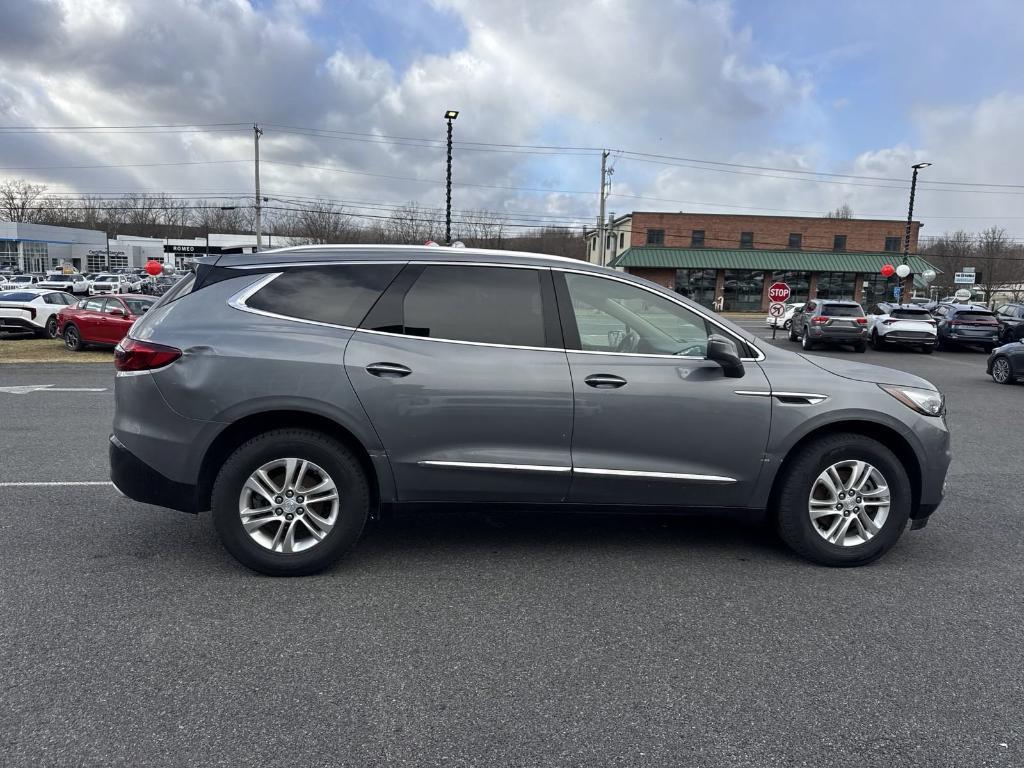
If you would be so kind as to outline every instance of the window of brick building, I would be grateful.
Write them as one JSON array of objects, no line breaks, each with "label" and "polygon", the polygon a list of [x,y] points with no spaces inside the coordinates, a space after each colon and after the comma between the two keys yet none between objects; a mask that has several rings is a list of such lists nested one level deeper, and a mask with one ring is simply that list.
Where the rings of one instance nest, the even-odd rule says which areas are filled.
[{"label": "window of brick building", "polygon": [[620,249],[624,247],[624,233],[619,233],[619,247]]},{"label": "window of brick building", "polygon": [[704,247],[705,243],[705,230],[692,230],[691,237],[691,247]]},{"label": "window of brick building", "polygon": [[789,248],[794,249],[802,249],[802,233],[789,233]]},{"label": "window of brick building", "polygon": [[834,236],[833,251],[846,251],[847,245],[847,235],[838,235],[838,234]]},{"label": "window of brick building", "polygon": [[664,241],[665,229],[652,229],[648,228],[646,232],[646,244],[651,245],[663,245]]},{"label": "window of brick building", "polygon": [[897,236],[893,237],[885,237],[885,243],[884,250],[888,252],[896,252],[900,251],[901,238]]},{"label": "window of brick building", "polygon": [[753,248],[754,236],[754,232],[741,232],[740,239],[740,248]]}]

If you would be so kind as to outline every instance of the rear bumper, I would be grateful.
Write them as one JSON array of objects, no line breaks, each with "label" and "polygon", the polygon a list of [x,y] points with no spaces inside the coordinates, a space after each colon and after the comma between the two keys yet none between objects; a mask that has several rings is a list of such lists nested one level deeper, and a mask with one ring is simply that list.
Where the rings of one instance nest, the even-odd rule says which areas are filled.
[{"label": "rear bumper", "polygon": [[197,513],[199,509],[196,486],[173,481],[161,474],[130,452],[113,434],[109,442],[110,479],[122,494],[136,501],[190,513]]},{"label": "rear bumper", "polygon": [[43,330],[42,326],[34,324],[30,320],[19,318],[0,318],[0,330],[15,332],[24,331],[37,332]]}]

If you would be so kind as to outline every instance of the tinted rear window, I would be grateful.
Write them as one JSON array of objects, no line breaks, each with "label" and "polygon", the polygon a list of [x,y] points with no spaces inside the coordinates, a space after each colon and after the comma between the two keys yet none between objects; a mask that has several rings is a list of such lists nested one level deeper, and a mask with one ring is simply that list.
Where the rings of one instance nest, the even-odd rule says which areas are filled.
[{"label": "tinted rear window", "polygon": [[300,267],[291,268],[247,300],[247,305],[252,308],[288,317],[351,327],[357,326],[380,295],[403,267],[399,264],[367,264]]},{"label": "tinted rear window", "polygon": [[404,304],[404,332],[408,335],[474,342],[542,347],[546,346],[540,274],[537,270],[496,267],[462,266],[428,266],[406,294]]},{"label": "tinted rear window", "polygon": [[853,304],[849,305],[831,304],[822,305],[821,315],[825,316],[840,317],[858,317],[863,316],[863,308],[859,305]]},{"label": "tinted rear window", "polygon": [[37,298],[38,294],[23,292],[4,292],[0,294],[0,301],[19,302],[29,302]]},{"label": "tinted rear window", "polygon": [[895,319],[920,320],[925,320],[930,319],[929,313],[924,310],[908,309],[896,309],[892,311],[890,316]]},{"label": "tinted rear window", "polygon": [[962,311],[956,313],[955,320],[965,322],[979,322],[983,323],[996,322],[995,317],[992,313],[980,311]]}]

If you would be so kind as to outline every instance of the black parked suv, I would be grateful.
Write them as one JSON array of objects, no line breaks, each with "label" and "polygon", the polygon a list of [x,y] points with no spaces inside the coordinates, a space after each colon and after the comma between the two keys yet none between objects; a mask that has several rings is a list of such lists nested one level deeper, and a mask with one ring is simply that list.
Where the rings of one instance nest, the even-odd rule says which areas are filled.
[{"label": "black parked suv", "polygon": [[1000,327],[995,315],[990,311],[974,305],[941,304],[932,313],[937,322],[936,349],[958,345],[967,345],[978,346],[990,353],[999,343]]},{"label": "black parked suv", "polygon": [[999,338],[1002,343],[1007,343],[1024,339],[1024,304],[1018,303],[1009,303],[997,307],[995,311],[996,318],[999,325]]},{"label": "black parked suv", "polygon": [[837,344],[852,345],[856,352],[862,353],[866,351],[868,322],[861,305],[853,301],[819,300],[815,299],[806,303],[803,308],[794,313],[789,332],[790,341],[800,341],[803,349],[808,350],[813,349],[816,344]]}]

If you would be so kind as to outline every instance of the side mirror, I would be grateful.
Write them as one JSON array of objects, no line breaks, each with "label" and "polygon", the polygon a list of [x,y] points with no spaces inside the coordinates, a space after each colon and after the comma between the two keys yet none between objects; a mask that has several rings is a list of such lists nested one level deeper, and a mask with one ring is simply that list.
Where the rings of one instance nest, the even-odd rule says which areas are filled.
[{"label": "side mirror", "polygon": [[108,314],[115,316],[124,317],[126,316],[126,312],[122,309],[115,308],[108,310]]},{"label": "side mirror", "polygon": [[729,378],[742,378],[745,372],[736,344],[731,340],[721,335],[709,335],[707,345],[707,358],[714,361],[720,365],[725,376]]}]

